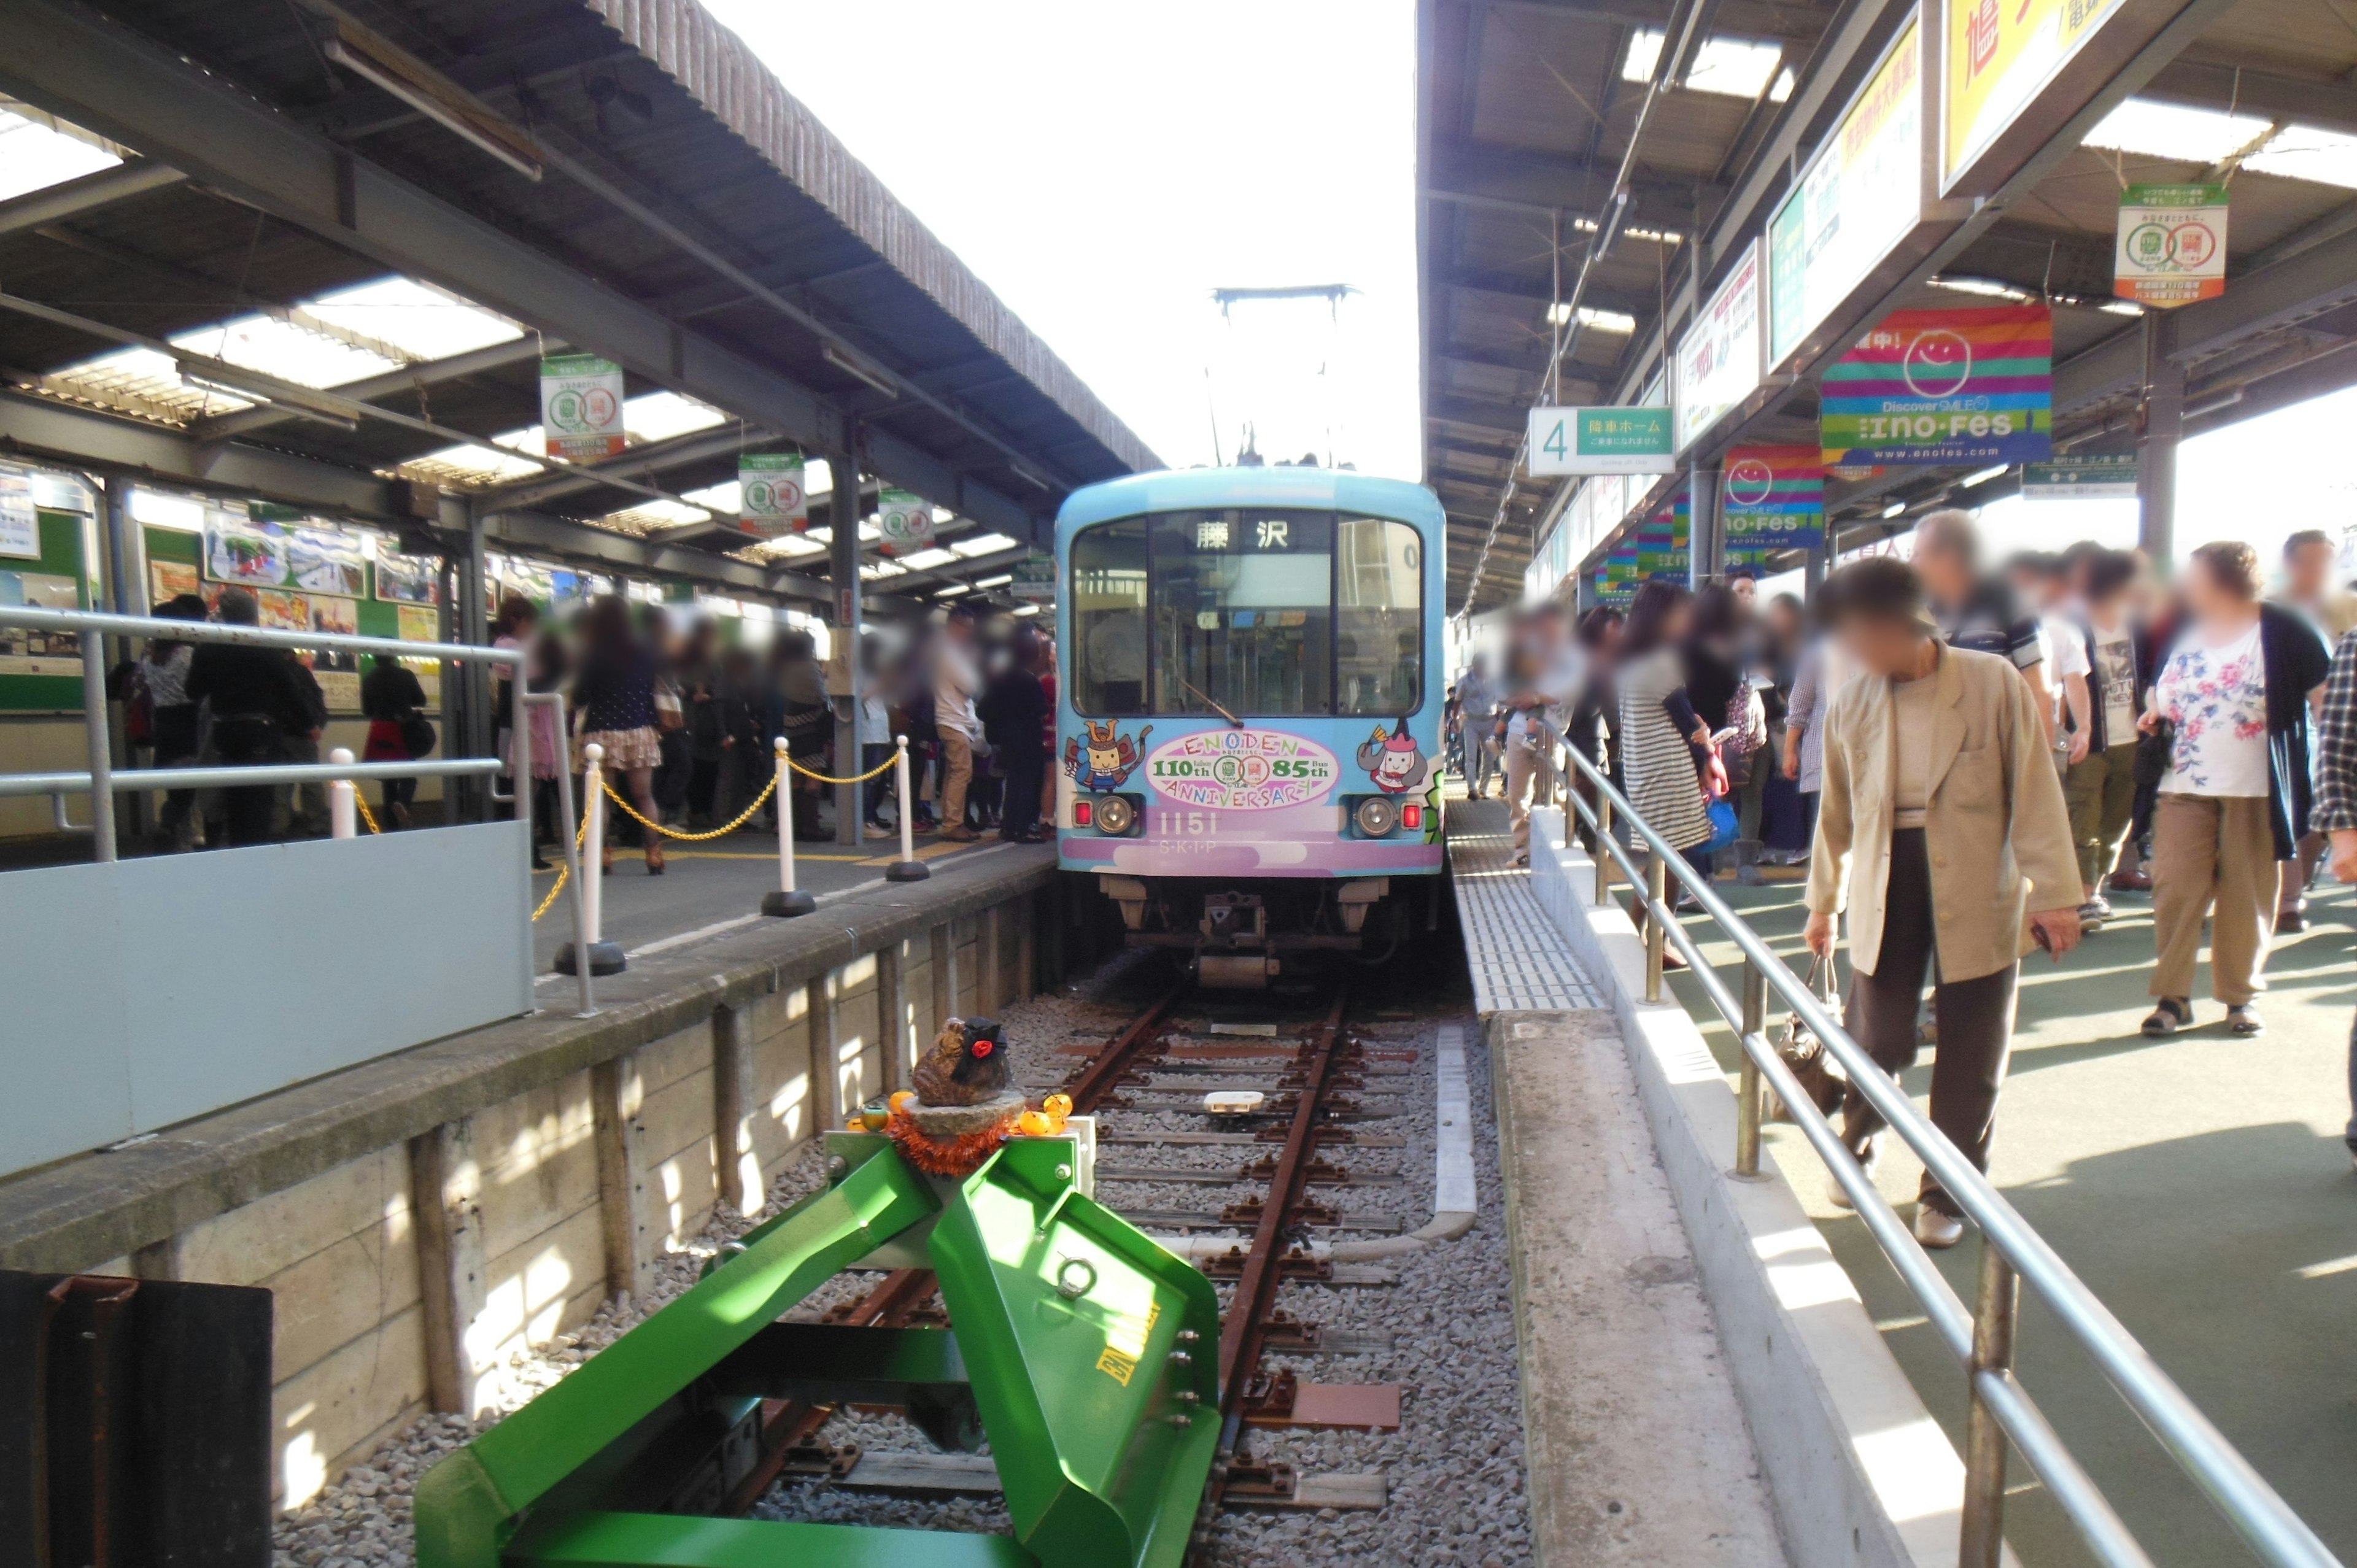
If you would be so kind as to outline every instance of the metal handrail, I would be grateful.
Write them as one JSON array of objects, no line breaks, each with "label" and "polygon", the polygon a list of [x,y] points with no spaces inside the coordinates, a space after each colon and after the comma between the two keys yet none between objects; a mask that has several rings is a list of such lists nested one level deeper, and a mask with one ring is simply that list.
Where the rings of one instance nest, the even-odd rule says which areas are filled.
[{"label": "metal handrail", "polygon": [[[231,788],[426,777],[497,776],[504,766],[497,757],[392,762],[179,768],[115,771],[112,761],[102,659],[95,648],[86,648],[81,661],[89,769],[80,773],[0,774],[0,798],[49,795],[60,829],[91,832],[94,858],[102,863],[116,859],[113,794],[181,789]],[[511,686],[511,756],[504,767],[521,782],[533,778],[529,706],[552,706],[560,737],[566,732],[563,694],[527,692],[526,650],[281,629],[90,611],[0,606],[0,626],[144,639],[372,654],[465,664],[470,660],[514,667]],[[563,842],[571,886],[580,1013],[586,1016],[596,1011],[587,956],[582,895],[581,855],[576,844],[570,790],[559,789]],[[87,792],[92,799],[92,821],[88,829],[75,830],[66,818],[65,795]],[[529,786],[500,799],[512,800],[528,851],[533,839]]]},{"label": "metal handrail", "polygon": [[[1967,1369],[1971,1397],[1959,1562],[1963,1568],[1994,1568],[2000,1559],[2006,1434],[2012,1438],[2101,1562],[2123,1568],[2150,1568],[2150,1559],[2020,1385],[2010,1369],[2018,1281],[2029,1283],[2176,1462],[2263,1561],[2278,1568],[2341,1568],[2341,1563],[2050,1247],[1819,1003],[1808,987],[1631,805],[1591,759],[1566,744],[1563,754],[1597,789],[1600,811],[1568,789],[1566,795],[1603,851],[1643,894],[1648,920],[1647,1001],[1660,1001],[1662,940],[1672,943],[1740,1043],[1737,1177],[1757,1180],[1762,1079],[1779,1097],[1944,1342]],[[1770,987],[1844,1067],[1853,1086],[1983,1232],[1983,1255],[1975,1306],[1968,1311],[1766,1038],[1764,993]],[[1665,875],[1674,875],[1743,955],[1747,972],[1740,1002],[1727,989],[1670,906]],[[1622,815],[1651,852],[1643,866],[1611,833],[1611,812]],[[1609,901],[1609,877],[1598,862],[1595,903]]]}]

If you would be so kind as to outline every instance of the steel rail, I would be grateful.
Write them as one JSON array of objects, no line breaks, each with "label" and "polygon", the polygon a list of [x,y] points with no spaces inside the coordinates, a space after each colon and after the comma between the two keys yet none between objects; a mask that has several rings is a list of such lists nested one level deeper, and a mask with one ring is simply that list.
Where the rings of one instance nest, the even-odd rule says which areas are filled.
[{"label": "steel rail", "polygon": [[[1642,869],[1575,790],[1568,797],[1602,847],[1641,889],[1651,868],[1664,865],[1737,947],[1748,964],[1843,1065],[1853,1085],[1982,1231],[1985,1244],[2037,1293],[2169,1454],[2263,1561],[2280,1568],[2343,1568],[2334,1555],[2048,1244],[1827,1012],[1804,983],[1631,805],[1591,759],[1569,746],[1564,751],[1611,810],[1626,819],[1651,854]],[[1953,1351],[1969,1367],[1974,1395],[2018,1445],[2102,1561],[2124,1568],[2148,1568],[2149,1559],[2007,1369],[1973,1368],[1975,1321],[1904,1228],[1760,1032],[1744,1030],[1741,1009],[1674,915],[1664,895],[1639,895],[1651,920],[1688,961],[1691,974],[1736,1031],[1748,1061],[1768,1080],[1853,1201],[1877,1241]],[[1748,1122],[1758,1116],[1757,1092],[1740,1112]]]},{"label": "steel rail", "polygon": [[1074,1113],[1086,1114],[1095,1112],[1127,1070],[1141,1047],[1149,1040],[1184,992],[1184,986],[1174,986],[1117,1033],[1068,1082],[1063,1091],[1072,1099]]}]

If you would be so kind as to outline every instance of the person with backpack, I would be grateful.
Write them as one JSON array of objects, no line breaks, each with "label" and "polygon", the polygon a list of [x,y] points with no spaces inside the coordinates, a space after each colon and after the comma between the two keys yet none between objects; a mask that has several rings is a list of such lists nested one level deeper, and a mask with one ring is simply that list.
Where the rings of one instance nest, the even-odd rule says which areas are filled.
[{"label": "person with backpack", "polygon": [[[300,668],[286,649],[210,641],[194,650],[184,687],[188,700],[211,703],[212,746],[221,762],[231,766],[265,766],[285,760],[286,736],[313,729],[314,709],[293,673]],[[239,846],[268,843],[272,834],[275,791],[267,784],[224,789],[225,843]],[[221,592],[216,614],[224,625],[258,627],[259,603],[246,589],[230,588]]]},{"label": "person with backpack", "polygon": [[[371,670],[361,682],[361,707],[369,725],[362,759],[369,762],[415,760],[432,751],[436,738],[432,724],[423,714],[426,697],[416,674],[390,654],[375,654]],[[381,784],[382,800],[391,825],[398,831],[414,826],[410,808],[415,798],[416,779],[386,778]]]}]

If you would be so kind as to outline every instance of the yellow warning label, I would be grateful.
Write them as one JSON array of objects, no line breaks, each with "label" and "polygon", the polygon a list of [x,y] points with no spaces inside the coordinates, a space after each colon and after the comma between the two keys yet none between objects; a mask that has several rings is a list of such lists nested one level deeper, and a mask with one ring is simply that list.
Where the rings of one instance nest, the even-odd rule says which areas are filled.
[{"label": "yellow warning label", "polygon": [[1146,1341],[1160,1314],[1160,1302],[1152,1302],[1143,1320],[1124,1316],[1114,1318],[1108,1325],[1107,1342],[1096,1362],[1096,1369],[1113,1377],[1125,1387],[1128,1386],[1135,1373]]}]

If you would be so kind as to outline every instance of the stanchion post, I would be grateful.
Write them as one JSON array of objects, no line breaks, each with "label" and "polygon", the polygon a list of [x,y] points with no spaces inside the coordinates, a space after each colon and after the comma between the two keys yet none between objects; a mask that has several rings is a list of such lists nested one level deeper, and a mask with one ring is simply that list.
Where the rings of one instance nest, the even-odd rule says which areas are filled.
[{"label": "stanchion post", "polygon": [[[1763,1103],[1760,1069],[1747,1046],[1741,1053],[1738,1079],[1738,1118],[1736,1144],[1735,1176],[1747,1180],[1759,1180]],[[1746,1042],[1765,1033],[1766,978],[1757,964],[1747,961],[1744,967],[1742,998],[1742,1034]]]},{"label": "stanchion post", "polygon": [[[331,839],[350,839],[355,837],[357,831],[356,784],[349,778],[331,780],[328,788]],[[344,746],[330,749],[328,759],[332,765],[350,766],[354,760],[352,752]]]},{"label": "stanchion post", "polygon": [[[592,743],[584,747],[583,793],[586,826],[579,861],[580,866],[584,940],[592,976],[605,976],[623,972],[627,961],[619,944],[602,939],[602,899],[605,818],[602,760],[605,752],[601,744]],[[574,948],[560,949],[555,963],[559,972],[573,973],[577,961]]]},{"label": "stanchion post", "polygon": [[896,754],[895,764],[899,839],[902,853],[900,859],[887,868],[886,878],[893,882],[910,882],[928,879],[930,869],[914,856],[910,774],[907,736],[899,734],[895,737]]},{"label": "stanchion post", "polygon": [[2002,1528],[2007,1437],[1982,1396],[1977,1379],[1983,1371],[2001,1376],[2010,1369],[2018,1294],[2016,1272],[1993,1242],[1983,1237],[1969,1368],[1970,1393],[1966,1435],[1966,1477],[1963,1502],[1958,1558],[1959,1568],[1998,1568],[2003,1553]]},{"label": "stanchion post", "polygon": [[1600,908],[1609,902],[1613,871],[1613,861],[1609,847],[1612,837],[1612,804],[1609,794],[1598,789],[1596,814],[1596,846],[1593,903]]},{"label": "stanchion post", "polygon": [[812,895],[796,887],[793,851],[794,831],[790,750],[787,739],[781,736],[774,738],[775,775],[774,795],[778,804],[780,888],[764,896],[760,912],[769,917],[789,918],[812,913],[817,906]]},{"label": "stanchion post", "polygon": [[1645,952],[1645,999],[1649,1004],[1662,1001],[1666,923],[1668,904],[1666,860],[1657,849],[1650,857],[1647,867],[1647,897],[1648,900]]}]

